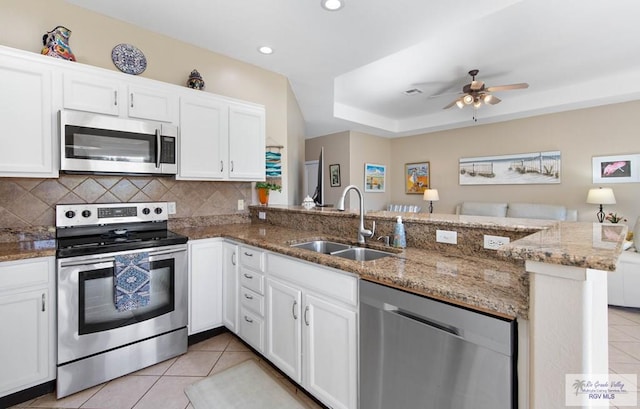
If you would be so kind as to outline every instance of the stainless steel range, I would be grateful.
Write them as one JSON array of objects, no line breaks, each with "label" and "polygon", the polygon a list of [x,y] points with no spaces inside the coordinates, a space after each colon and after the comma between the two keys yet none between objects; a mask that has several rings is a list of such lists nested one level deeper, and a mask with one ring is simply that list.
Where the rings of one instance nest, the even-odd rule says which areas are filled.
[{"label": "stainless steel range", "polygon": [[167,230],[168,211],[166,203],[120,203],[115,204],[82,204],[58,205],[56,209],[58,321],[57,376],[57,394],[59,398],[187,352],[187,238]]}]

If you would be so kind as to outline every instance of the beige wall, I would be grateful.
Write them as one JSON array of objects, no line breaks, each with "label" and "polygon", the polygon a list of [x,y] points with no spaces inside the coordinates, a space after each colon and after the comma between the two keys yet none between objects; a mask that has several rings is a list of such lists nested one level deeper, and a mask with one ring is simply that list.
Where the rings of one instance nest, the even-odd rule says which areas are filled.
[{"label": "beige wall", "polygon": [[[388,172],[392,168],[391,153],[391,140],[358,132],[351,132],[350,139],[350,158],[351,162],[350,173],[350,177],[351,183],[359,187],[364,193],[364,169],[365,163],[371,163],[381,165],[385,165],[387,169],[385,192],[365,193],[365,210],[380,210],[386,208],[391,196],[390,187],[391,178]],[[356,202],[351,201],[351,207],[355,208]]]},{"label": "beige wall", "polygon": [[[640,101],[618,104],[540,116],[495,124],[481,125],[466,128],[395,139],[391,141],[391,202],[425,205],[420,196],[404,194],[403,182],[403,165],[409,162],[429,161],[431,166],[432,187],[438,188],[441,201],[434,203],[434,212],[453,213],[456,205],[465,200],[482,201],[527,202],[565,205],[579,210],[579,219],[585,221],[595,221],[596,206],[585,203],[588,190],[593,187],[606,186],[613,188],[617,201],[616,205],[605,206],[605,211],[616,211],[628,217],[631,227],[640,213],[640,184],[636,183],[601,185],[592,185],[592,157],[636,153],[640,153],[640,141],[636,117],[640,111]],[[504,185],[460,186],[458,182],[458,162],[460,157],[488,156],[553,150],[560,150],[562,157],[562,168],[561,183],[556,185]]]},{"label": "beige wall", "polygon": [[[321,147],[324,147],[324,190],[325,202],[332,205],[336,203],[344,188],[350,184],[350,168],[351,164],[350,155],[350,136],[349,132],[342,132],[309,139],[305,140],[305,161],[310,161],[317,160],[319,156]],[[330,187],[329,174],[329,164],[339,164],[341,173],[341,185],[338,187]]]},{"label": "beige wall", "polygon": [[[300,146],[292,146],[290,153],[287,146],[303,136],[303,119],[286,77],[170,38],[87,10],[70,4],[62,0],[0,0],[0,44],[19,49],[39,53],[42,46],[41,40],[44,33],[58,25],[63,25],[71,30],[70,46],[78,62],[117,71],[110,58],[112,48],[119,43],[131,43],[141,49],[147,58],[148,67],[140,76],[178,85],[184,85],[192,69],[198,69],[206,83],[205,91],[262,104],[266,106],[266,135],[268,141],[285,146],[283,153],[283,193],[274,195],[273,202],[286,203],[290,196],[295,195],[299,188],[288,183],[298,184],[302,169],[294,152],[300,152]],[[227,213],[235,213],[237,200],[255,198],[255,191],[248,196],[243,185],[238,189],[236,183],[229,183],[229,188],[224,187],[226,182],[202,182],[206,185],[212,183],[210,191],[224,192],[225,196],[221,203],[225,203]],[[0,180],[0,185],[12,186],[10,180]],[[10,208],[9,212],[19,210]]]},{"label": "beige wall", "polygon": [[300,204],[304,198],[303,187],[303,173],[305,157],[305,149],[304,136],[305,126],[301,111],[290,84],[289,83],[287,88],[288,92],[288,117],[287,115],[288,138],[287,149],[283,155],[287,157],[287,166],[291,169],[297,169],[293,172],[287,172],[288,176],[288,180],[287,184],[288,188],[287,203],[292,204]]}]

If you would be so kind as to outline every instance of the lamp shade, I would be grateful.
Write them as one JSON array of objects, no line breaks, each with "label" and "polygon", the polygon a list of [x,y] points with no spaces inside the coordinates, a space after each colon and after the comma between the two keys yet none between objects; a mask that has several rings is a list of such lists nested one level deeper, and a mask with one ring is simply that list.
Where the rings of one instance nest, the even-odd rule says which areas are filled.
[{"label": "lamp shade", "polygon": [[439,195],[437,189],[426,189],[423,196],[423,200],[428,201],[438,201],[439,199]]},{"label": "lamp shade", "polygon": [[616,204],[616,200],[613,192],[611,188],[595,188],[589,190],[586,202],[590,204]]}]

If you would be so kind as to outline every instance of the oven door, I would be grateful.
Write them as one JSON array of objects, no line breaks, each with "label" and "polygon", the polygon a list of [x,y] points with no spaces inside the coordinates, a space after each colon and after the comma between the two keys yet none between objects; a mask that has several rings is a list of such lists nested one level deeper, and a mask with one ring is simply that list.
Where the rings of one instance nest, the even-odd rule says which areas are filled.
[{"label": "oven door", "polygon": [[177,245],[127,252],[126,254],[149,252],[150,292],[149,304],[130,311],[117,311],[114,301],[114,285],[115,253],[59,259],[58,266],[58,365],[185,327],[188,320],[187,291],[187,268],[186,245]]}]

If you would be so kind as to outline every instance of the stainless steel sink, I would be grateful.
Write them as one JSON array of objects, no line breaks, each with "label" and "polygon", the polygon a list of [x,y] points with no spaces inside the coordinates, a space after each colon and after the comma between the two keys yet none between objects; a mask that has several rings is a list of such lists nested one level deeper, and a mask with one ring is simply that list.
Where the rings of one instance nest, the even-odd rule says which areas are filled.
[{"label": "stainless steel sink", "polygon": [[331,255],[357,261],[369,261],[374,260],[385,257],[391,256],[394,254],[392,253],[366,248],[357,247],[353,247],[348,249],[338,251],[331,253]]},{"label": "stainless steel sink", "polygon": [[292,244],[291,247],[299,248],[314,251],[319,253],[328,254],[339,251],[348,249],[352,246],[346,244],[323,240],[314,240],[316,241],[304,242],[305,243]]}]

